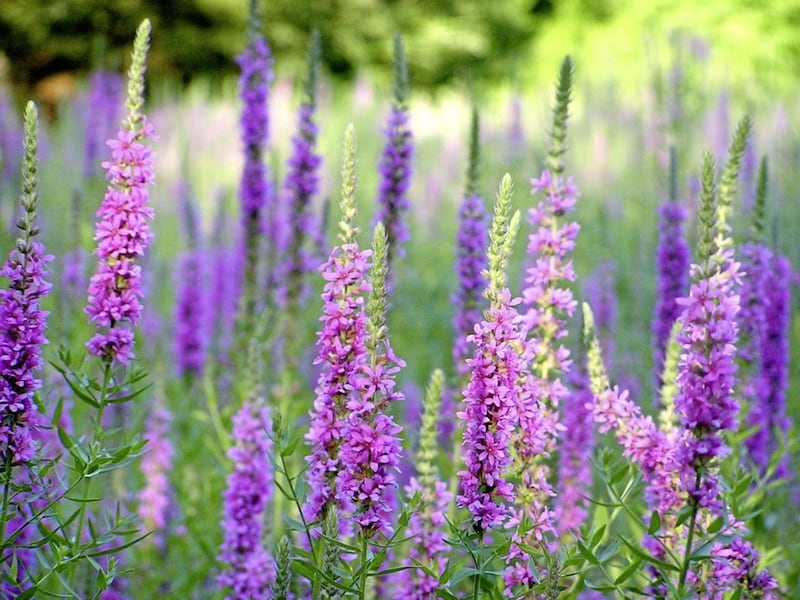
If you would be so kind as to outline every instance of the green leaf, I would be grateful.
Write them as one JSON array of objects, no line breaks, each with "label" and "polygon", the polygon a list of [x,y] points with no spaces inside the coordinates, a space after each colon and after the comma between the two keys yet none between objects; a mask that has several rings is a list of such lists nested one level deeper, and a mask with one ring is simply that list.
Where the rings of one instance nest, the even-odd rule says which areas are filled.
[{"label": "green leaf", "polygon": [[724,520],[722,516],[718,517],[708,526],[707,531],[708,533],[713,534],[719,532],[722,528],[724,524]]},{"label": "green leaf", "polygon": [[639,570],[643,561],[641,558],[637,558],[634,562],[629,565],[614,581],[614,585],[621,585],[635,573]]},{"label": "green leaf", "polygon": [[603,524],[595,531],[591,538],[589,546],[593,551],[595,549],[602,539],[605,533],[606,529],[606,524]]},{"label": "green leaf", "polygon": [[588,548],[581,541],[577,541],[577,546],[578,550],[583,557],[588,561],[594,565],[599,566],[600,562],[593,552]]},{"label": "green leaf", "polygon": [[648,534],[652,536],[656,534],[661,528],[661,519],[659,514],[657,511],[653,511],[651,515],[650,523],[648,529]]}]

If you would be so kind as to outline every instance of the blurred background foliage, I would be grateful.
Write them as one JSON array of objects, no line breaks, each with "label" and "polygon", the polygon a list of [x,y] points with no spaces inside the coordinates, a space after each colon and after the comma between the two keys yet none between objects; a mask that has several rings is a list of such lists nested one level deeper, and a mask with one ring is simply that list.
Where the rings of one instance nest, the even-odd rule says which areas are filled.
[{"label": "blurred background foliage", "polygon": [[[552,68],[567,52],[574,56],[583,76],[625,85],[632,94],[641,89],[641,81],[674,57],[676,39],[687,41],[691,60],[703,60],[708,67],[704,77],[750,95],[791,93],[800,72],[800,0],[650,0],[643,2],[612,0],[270,0],[264,2],[264,31],[274,51],[278,76],[301,73],[309,31],[317,27],[322,32],[324,60],[330,73],[346,80],[361,72],[389,78],[392,32],[401,31],[407,45],[413,89],[434,92],[453,84],[478,89],[509,83],[522,90],[550,80]],[[149,67],[153,80],[168,79],[185,85],[198,78],[220,80],[237,72],[233,59],[243,45],[248,0],[1,0],[0,5],[0,64],[0,71],[25,93],[42,80],[69,85],[69,79],[94,67],[122,69],[136,25],[147,15],[154,23],[153,47]],[[37,93],[49,93],[41,83]]]}]

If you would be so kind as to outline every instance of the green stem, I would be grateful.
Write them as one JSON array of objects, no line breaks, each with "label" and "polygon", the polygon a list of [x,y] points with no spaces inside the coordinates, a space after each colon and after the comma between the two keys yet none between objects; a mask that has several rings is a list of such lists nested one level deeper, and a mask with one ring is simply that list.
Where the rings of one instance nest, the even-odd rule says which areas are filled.
[{"label": "green stem", "polygon": [[2,504],[2,513],[0,523],[0,543],[5,544],[5,534],[6,530],[7,514],[9,502],[12,468],[11,453],[7,450],[4,470],[5,476]]},{"label": "green stem", "polygon": [[362,540],[361,549],[361,571],[359,585],[359,600],[365,600],[366,596],[366,590],[367,570],[368,572],[367,563],[368,537],[362,531],[360,535]]},{"label": "green stem", "polygon": [[[692,497],[692,508],[684,558],[681,570],[678,589],[681,597],[686,593],[684,588],[689,567],[698,510],[698,504],[696,499]],[[695,491],[699,487],[701,476],[699,471],[697,471],[695,485]]]}]

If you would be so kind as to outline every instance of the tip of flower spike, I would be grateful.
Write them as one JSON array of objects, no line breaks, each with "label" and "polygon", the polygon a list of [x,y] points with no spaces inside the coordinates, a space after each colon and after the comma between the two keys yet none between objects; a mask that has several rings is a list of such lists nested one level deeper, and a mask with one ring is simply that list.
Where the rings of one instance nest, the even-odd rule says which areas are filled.
[{"label": "tip of flower spike", "polygon": [[311,32],[309,46],[306,78],[304,84],[305,102],[310,106],[314,106],[316,102],[316,90],[319,71],[319,66],[321,58],[321,39],[319,30],[315,29]]},{"label": "tip of flower spike", "polygon": [[38,196],[38,111],[34,102],[30,101],[26,104],[24,116],[24,155],[21,172],[22,178],[22,190],[21,203],[25,211],[17,226],[22,231],[22,238],[17,240],[17,248],[24,254],[31,252],[31,243],[30,239],[39,232],[35,224]]},{"label": "tip of flower spike", "polygon": [[738,124],[728,150],[728,157],[722,174],[720,178],[718,191],[719,197],[717,208],[717,231],[726,237],[729,232],[728,219],[733,197],[736,192],[736,187],[741,161],[745,151],[747,142],[752,126],[752,120],[746,115]]},{"label": "tip of flower spike", "polygon": [[567,124],[573,84],[574,64],[571,58],[568,54],[563,60],[560,67],[556,89],[556,102],[553,111],[553,125],[550,133],[551,143],[548,151],[547,166],[554,174],[559,175],[563,174],[564,166],[561,156],[567,151],[566,142]]},{"label": "tip of flower spike", "polygon": [[594,335],[594,320],[593,313],[590,306],[587,302],[582,302],[583,333],[583,335],[586,346],[589,346],[591,339]]},{"label": "tip of flower spike", "polygon": [[758,173],[755,200],[754,209],[753,234],[754,241],[763,241],[763,233],[766,214],[766,199],[768,188],[768,160],[765,154],[761,159]]},{"label": "tip of flower spike", "polygon": [[473,106],[472,113],[470,135],[469,158],[466,189],[466,195],[471,196],[478,194],[479,183],[480,151],[480,123],[479,114],[477,108]]},{"label": "tip of flower spike", "polygon": [[355,193],[356,189],[356,157],[357,145],[354,125],[350,122],[345,131],[343,150],[344,159],[341,172],[342,180],[341,199],[340,203],[341,217],[339,223],[340,233],[338,237],[343,244],[348,244],[352,242],[359,231],[353,224],[357,210]]},{"label": "tip of flower spike", "polygon": [[394,100],[397,105],[402,106],[406,103],[408,96],[409,89],[407,63],[402,38],[399,32],[394,35],[393,65],[394,87]]},{"label": "tip of flower spike", "polygon": [[501,181],[498,192],[489,236],[490,240],[488,254],[488,280],[489,286],[486,293],[493,297],[498,291],[506,285],[506,265],[519,227],[520,215],[518,210],[511,217],[511,198],[513,194],[513,181],[510,174],[506,173]]},{"label": "tip of flower spike", "polygon": [[142,118],[140,111],[144,103],[146,60],[150,45],[151,25],[150,20],[146,18],[139,24],[133,46],[132,61],[128,73],[128,83],[126,105],[128,112],[126,127],[130,130],[136,129]]}]

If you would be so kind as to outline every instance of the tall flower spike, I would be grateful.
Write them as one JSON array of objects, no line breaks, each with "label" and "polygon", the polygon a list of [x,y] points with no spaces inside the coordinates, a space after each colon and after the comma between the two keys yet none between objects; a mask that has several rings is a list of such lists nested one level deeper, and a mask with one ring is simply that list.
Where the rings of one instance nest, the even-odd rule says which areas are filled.
[{"label": "tall flower spike", "polygon": [[[446,523],[446,514],[452,498],[445,482],[441,480],[435,460],[439,452],[437,441],[437,422],[445,381],[444,373],[437,368],[431,375],[425,396],[418,450],[415,459],[418,477],[412,479],[406,489],[408,496],[420,493],[421,507],[411,515],[408,527],[408,535],[413,541],[407,557],[402,564],[411,567],[418,562],[430,567],[433,572],[441,575],[445,569],[448,546],[445,541],[444,527]],[[435,595],[435,591],[439,586],[438,578],[430,575],[419,569],[410,569],[398,573],[397,595],[416,600],[428,600]]]},{"label": "tall flower spike", "polygon": [[0,463],[9,475],[11,466],[23,464],[33,459],[39,422],[39,418],[34,402],[34,394],[42,385],[36,375],[42,368],[41,345],[47,343],[45,335],[47,312],[40,310],[40,299],[50,291],[51,286],[46,280],[47,263],[53,259],[44,253],[44,247],[34,239],[39,233],[37,222],[38,194],[38,112],[33,102],[28,102],[25,112],[24,131],[24,155],[22,165],[22,189],[21,204],[25,212],[17,225],[20,235],[0,274],[10,280],[9,288],[0,290]]},{"label": "tall flower spike", "polygon": [[358,230],[354,223],[356,212],[355,190],[356,180],[356,146],[354,129],[350,124],[345,134],[342,180],[341,216],[338,236],[341,244],[333,249],[327,261],[320,267],[325,284],[322,297],[324,303],[321,329],[318,335],[316,364],[322,365],[315,392],[316,396],[310,415],[310,428],[306,436],[310,446],[307,477],[310,491],[304,510],[306,518],[312,522],[324,519],[330,508],[347,511],[351,510],[342,491],[342,474],[345,468],[340,453],[347,421],[350,410],[347,406],[360,388],[360,378],[367,360],[366,340],[367,324],[363,295],[371,289],[364,278],[371,252],[360,250],[356,238]]},{"label": "tall flower spike", "polygon": [[357,393],[345,404],[349,414],[344,429],[344,436],[340,454],[345,470],[342,476],[342,491],[354,510],[353,519],[368,538],[378,532],[391,535],[392,495],[396,486],[396,474],[400,463],[401,445],[397,435],[401,430],[391,415],[391,403],[403,399],[402,394],[394,390],[396,373],[406,364],[394,354],[389,339],[386,319],[387,307],[387,295],[388,253],[386,233],[381,222],[375,228],[373,243],[373,263],[366,309],[368,317],[366,347],[368,358],[357,378]]},{"label": "tall flower spike", "polygon": [[151,147],[145,141],[154,138],[153,128],[142,113],[146,56],[149,47],[150,21],[144,20],[137,31],[129,74],[127,105],[128,113],[116,138],[107,142],[112,152],[112,160],[103,163],[110,184],[97,213],[99,218],[95,235],[96,246],[95,253],[99,260],[97,272],[91,278],[88,291],[88,304],[85,311],[99,331],[87,344],[90,353],[101,358],[108,363],[118,362],[124,364],[134,357],[134,327],[139,323],[142,312],[141,266],[137,262],[143,257],[152,237],[148,222],[153,216],[153,210],[148,204],[147,186],[154,181]]},{"label": "tall flower spike", "polygon": [[142,461],[141,470],[145,480],[145,487],[138,493],[139,514],[145,527],[154,530],[155,544],[162,549],[166,539],[164,530],[167,524],[171,488],[169,479],[174,455],[174,448],[169,436],[171,415],[164,406],[156,405],[147,421],[146,438],[148,442],[148,451]]},{"label": "tall flower spike", "polygon": [[676,299],[685,295],[688,285],[688,272],[690,251],[682,231],[683,224],[686,219],[686,209],[678,203],[675,176],[677,162],[675,148],[670,147],[670,200],[659,207],[659,236],[656,254],[657,278],[657,296],[652,325],[653,337],[655,397],[658,398],[660,388],[667,383],[662,377],[665,354],[670,332],[681,311]]},{"label": "tall flower spike", "polygon": [[224,500],[222,528],[224,535],[219,560],[227,565],[218,578],[219,585],[229,590],[227,600],[265,600],[271,597],[271,587],[275,579],[275,564],[273,558],[262,546],[262,533],[267,506],[272,496],[272,471],[269,455],[273,445],[268,433],[272,430],[269,409],[247,401],[233,418],[233,445],[227,454],[233,463],[233,469],[228,477]]},{"label": "tall flower spike", "polygon": [[394,256],[404,256],[404,245],[408,238],[408,227],[406,214],[410,207],[407,193],[410,184],[413,147],[407,103],[408,95],[408,75],[405,54],[400,33],[394,36],[394,98],[389,117],[384,133],[387,139],[379,164],[380,180],[377,201],[376,222],[383,222],[387,231],[389,246],[389,264],[391,269]]},{"label": "tall flower spike", "polygon": [[283,249],[283,282],[286,304],[291,311],[303,297],[305,274],[311,270],[313,257],[308,247],[313,240],[318,224],[313,222],[311,203],[319,187],[319,168],[323,160],[315,150],[318,132],[318,127],[314,121],[316,106],[316,91],[321,50],[319,31],[313,30],[311,38],[308,59],[308,69],[303,88],[304,94],[298,113],[298,130],[292,142],[292,154],[288,162],[289,169],[284,186],[289,213],[287,227],[288,238]]},{"label": "tall flower spike", "polygon": [[[267,219],[271,217],[272,206],[270,180],[265,162],[265,150],[269,137],[269,125],[268,104],[269,86],[272,80],[272,58],[269,46],[260,31],[261,17],[259,0],[250,0],[247,46],[237,60],[240,69],[239,90],[242,100],[242,110],[240,121],[244,158],[244,163],[239,189],[241,211],[242,253],[240,303],[242,323],[246,324],[255,312],[259,247],[259,241],[265,230]],[[269,244],[275,239],[273,235],[269,235]]]},{"label": "tall flower spike", "polygon": [[524,343],[520,330],[520,316],[515,308],[520,299],[512,298],[505,284],[507,260],[519,223],[519,212],[509,219],[512,187],[511,177],[506,173],[501,183],[490,233],[489,268],[485,275],[488,284],[485,293],[490,302],[483,321],[477,324],[473,335],[468,338],[475,348],[473,357],[467,361],[472,373],[463,394],[464,408],[457,416],[464,422],[462,453],[466,469],[459,472],[460,490],[456,504],[469,510],[473,529],[479,533],[504,524],[510,515],[510,505],[514,499],[513,485],[505,476],[512,459],[510,444],[518,419],[518,404],[526,392],[519,384],[526,367],[520,348]]},{"label": "tall flower spike", "polygon": [[470,142],[470,155],[465,194],[459,209],[459,225],[456,248],[456,271],[458,278],[458,289],[452,298],[455,309],[453,324],[454,333],[453,358],[456,372],[461,378],[465,378],[469,372],[466,362],[470,352],[466,339],[480,318],[484,303],[481,297],[484,285],[481,273],[487,268],[486,255],[488,241],[487,228],[487,216],[483,198],[479,192],[479,119],[477,109],[473,108]]},{"label": "tall flower spike", "polygon": [[527,248],[528,266],[522,298],[524,306],[523,327],[529,355],[529,378],[530,398],[520,403],[520,427],[514,438],[515,459],[511,469],[514,479],[519,481],[514,519],[516,523],[528,522],[532,525],[523,539],[515,532],[507,560],[511,567],[505,579],[508,589],[519,585],[526,589],[535,582],[537,576],[531,571],[529,559],[520,544],[542,547],[544,536],[556,533],[550,504],[554,492],[548,479],[550,472],[546,459],[555,449],[560,426],[558,420],[560,402],[568,395],[561,378],[570,368],[569,352],[557,341],[566,335],[566,320],[574,312],[576,304],[571,291],[564,283],[575,281],[575,273],[568,255],[574,248],[579,227],[576,222],[560,223],[561,217],[573,211],[579,194],[571,178],[563,178],[564,165],[562,157],[566,150],[567,122],[572,89],[573,65],[569,57],[564,58],[559,73],[547,165],[540,178],[531,180],[532,194],[542,193],[545,197],[529,210],[528,218],[532,231],[529,235]]},{"label": "tall flower spike", "polygon": [[682,348],[677,380],[679,390],[675,398],[675,409],[689,438],[682,450],[682,483],[696,506],[716,511],[721,508],[717,475],[713,468],[717,460],[729,452],[722,437],[722,431],[736,428],[738,404],[733,395],[734,375],[736,370],[735,357],[738,328],[736,321],[740,299],[736,289],[740,282],[739,264],[734,261],[730,229],[727,220],[735,180],[738,172],[738,160],[745,144],[749,122],[745,120],[737,129],[722,178],[718,198],[714,185],[714,164],[708,152],[704,156],[702,174],[701,205],[698,212],[699,228],[698,254],[701,262],[691,267],[691,275],[695,282],[690,287],[689,296],[678,300],[683,309],[681,317],[682,329],[678,339]]}]

